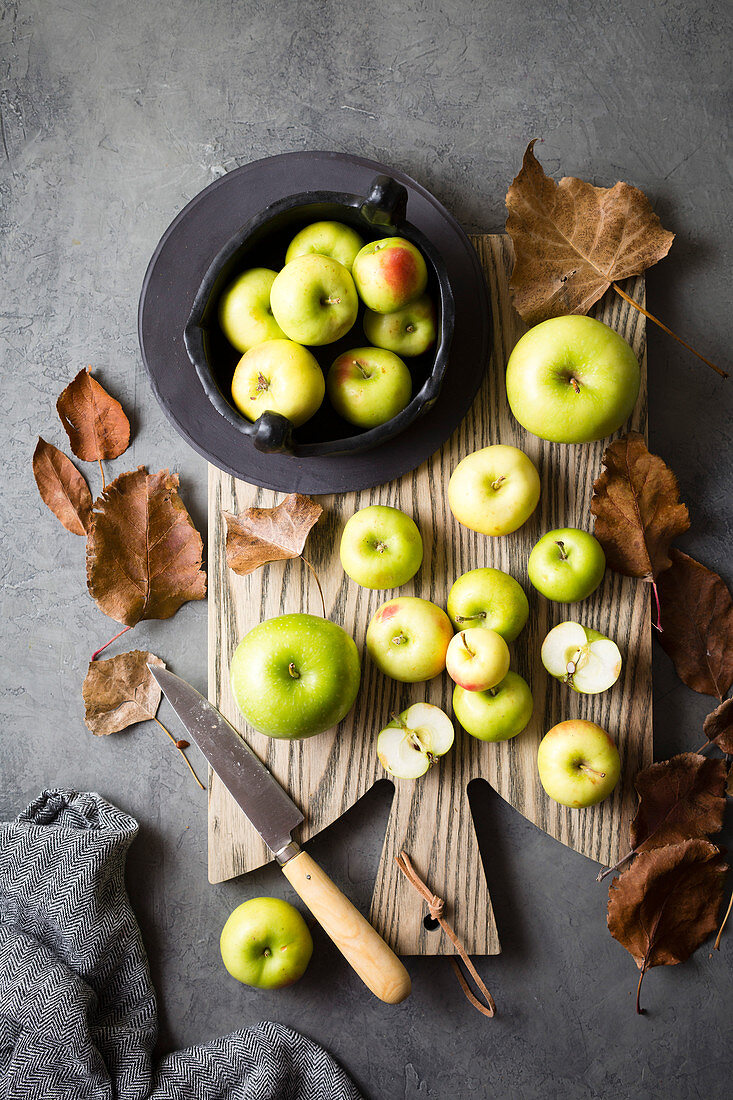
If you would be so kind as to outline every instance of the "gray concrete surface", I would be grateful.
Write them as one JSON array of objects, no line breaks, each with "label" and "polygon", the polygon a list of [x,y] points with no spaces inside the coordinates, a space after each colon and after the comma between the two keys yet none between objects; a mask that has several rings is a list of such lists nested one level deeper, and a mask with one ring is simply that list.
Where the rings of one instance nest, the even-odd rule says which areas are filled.
[{"label": "gray concrete surface", "polygon": [[[180,470],[184,497],[201,527],[205,520],[205,464],[178,438],[152,399],[140,361],[136,333],[137,296],[148,257],[170,219],[219,173],[266,154],[311,147],[355,151],[398,165],[432,189],[472,231],[493,229],[504,221],[503,196],[531,136],[543,139],[538,152],[548,171],[581,175],[603,185],[625,178],[643,188],[677,238],[670,257],[649,275],[649,306],[718,361],[730,363],[730,9],[720,0],[627,0],[596,6],[569,0],[336,3],[163,0],[4,0],[0,15],[2,456],[2,815],[13,816],[44,786],[63,784],[100,790],[141,821],[127,874],[160,998],[161,1050],[195,1042],[266,1017],[295,1026],[328,1046],[371,1099],[439,1100],[468,1097],[722,1097],[729,1094],[732,929],[713,959],[706,946],[685,966],[657,970],[646,977],[646,1018],[633,1015],[636,966],[605,930],[605,890],[595,884],[595,866],[548,839],[479,784],[473,799],[504,952],[479,964],[500,1008],[489,1023],[465,1005],[446,960],[410,960],[415,994],[404,1007],[385,1008],[369,997],[323,936],[317,934],[314,962],[300,985],[278,994],[255,993],[229,979],[218,960],[218,933],[233,905],[260,892],[289,896],[274,868],[216,888],[205,881],[206,802],[157,728],[150,724],[98,741],[83,726],[80,688],[89,654],[115,630],[85,594],[82,541],[62,531],[37,497],[29,466],[36,435],[65,443],[53,406],[61,387],[88,362],[133,415],[135,441],[115,471],[141,464]],[[661,334],[650,331],[651,445],[675,467],[694,522],[682,545],[731,579],[731,387]],[[315,853],[359,902],[367,904],[390,797],[386,783],[312,845]],[[654,654],[656,755],[698,746],[708,701],[681,686],[663,652]],[[205,683],[206,607],[186,605],[172,621],[140,625],[129,642],[152,649],[200,687]]]}]

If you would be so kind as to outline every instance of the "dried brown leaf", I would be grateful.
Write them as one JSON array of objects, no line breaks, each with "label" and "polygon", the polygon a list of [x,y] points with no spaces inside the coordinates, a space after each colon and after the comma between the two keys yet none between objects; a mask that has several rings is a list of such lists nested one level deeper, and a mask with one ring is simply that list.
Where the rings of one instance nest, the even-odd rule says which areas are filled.
[{"label": "dried brown leaf", "polygon": [[114,733],[136,723],[155,718],[161,698],[161,689],[147,667],[148,663],[164,669],[164,661],[147,651],[136,650],[118,655],[109,659],[90,662],[82,690],[85,707],[85,723],[92,733],[99,736]]},{"label": "dried brown leaf", "polygon": [[109,485],[96,502],[87,547],[87,582],[90,593],[104,613],[129,627],[144,619],[171,617],[187,600],[203,599],[206,591],[206,575],[202,568],[203,544],[177,490],[179,478],[165,470],[153,475],[140,466],[136,471],[122,474]]},{"label": "dried brown leaf", "polygon": [[651,581],[670,566],[669,546],[672,540],[690,527],[687,507],[679,501],[679,490],[675,476],[662,459],[649,453],[642,436],[636,432],[630,432],[606,448],[602,461],[604,469],[594,484],[591,511],[595,517],[594,534],[603,547],[609,567],[622,574]]},{"label": "dried brown leaf", "polygon": [[703,725],[703,732],[707,739],[727,754],[733,754],[733,696],[722,703],[710,714],[706,718]]},{"label": "dried brown leaf", "polygon": [[726,764],[722,759],[707,758],[697,753],[685,753],[647,767],[636,776],[635,785],[640,798],[639,806],[631,825],[631,843],[634,851],[644,851],[677,843],[688,838],[703,837],[721,830],[725,808]]},{"label": "dried brown leaf", "polygon": [[678,674],[685,684],[698,692],[723,699],[733,683],[733,599],[727,586],[719,575],[677,549],[671,549],[671,567],[659,577],[658,586],[662,609],[663,631],[657,639],[673,661]]},{"label": "dried brown leaf", "polygon": [[32,462],[34,476],[41,498],[66,529],[75,534],[85,537],[91,524],[92,497],[86,480],[65,454],[39,436]]},{"label": "dried brown leaf", "polygon": [[532,152],[536,141],[531,141],[524,155],[523,165],[505,197],[509,215],[505,226],[514,244],[515,262],[510,284],[515,307],[529,326],[551,317],[574,313],[585,314],[613,282],[640,274],[667,255],[675,236],[664,229],[644,193],[627,183],[619,182],[611,188],[599,188],[575,177],[564,177],[558,184],[546,175]]},{"label": "dried brown leaf", "polygon": [[73,453],[83,461],[97,461],[116,458],[126,450],[130,436],[130,423],[119,402],[110,396],[88,369],[80,371],[58,398],[57,411],[68,435]]},{"label": "dried brown leaf", "polygon": [[236,515],[227,512],[223,513],[227,524],[226,555],[228,566],[238,575],[247,575],[268,562],[291,559],[301,555],[309,532],[322,513],[322,507],[306,496],[296,493],[288,495],[278,506],[271,508],[249,508]]}]

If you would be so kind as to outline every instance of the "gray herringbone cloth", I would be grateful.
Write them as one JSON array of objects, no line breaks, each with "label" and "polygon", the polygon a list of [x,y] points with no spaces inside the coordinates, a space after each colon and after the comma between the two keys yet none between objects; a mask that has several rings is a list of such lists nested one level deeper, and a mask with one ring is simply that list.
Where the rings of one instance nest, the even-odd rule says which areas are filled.
[{"label": "gray herringbone cloth", "polygon": [[0,1095],[5,1100],[180,1100],[360,1100],[354,1085],[325,1051],[305,1037],[268,1021],[205,1044],[167,1055],[155,1066],[151,1057],[157,1034],[156,1003],[141,936],[124,887],[125,854],[137,831],[137,822],[96,794],[56,790],[44,792],[16,821],[0,825]]}]

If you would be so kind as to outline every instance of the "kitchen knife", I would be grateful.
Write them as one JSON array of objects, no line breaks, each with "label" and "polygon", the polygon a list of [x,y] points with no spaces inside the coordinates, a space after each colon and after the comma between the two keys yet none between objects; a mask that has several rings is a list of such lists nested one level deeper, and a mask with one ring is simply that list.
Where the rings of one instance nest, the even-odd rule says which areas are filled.
[{"label": "kitchen knife", "polygon": [[405,999],[411,992],[410,978],[402,963],[378,933],[320,868],[317,863],[292,840],[292,831],[304,820],[303,815],[284,790],[223,715],[191,685],[165,668],[147,666],[185,728],[274,855],[288,881],[365,984],[380,1000],[395,1004]]}]

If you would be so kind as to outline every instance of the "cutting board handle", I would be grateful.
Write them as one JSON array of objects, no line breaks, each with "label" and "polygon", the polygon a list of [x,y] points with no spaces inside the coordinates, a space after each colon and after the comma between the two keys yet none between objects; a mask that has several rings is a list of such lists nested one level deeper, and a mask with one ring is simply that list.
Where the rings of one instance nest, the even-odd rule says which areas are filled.
[{"label": "cutting board handle", "polygon": [[378,998],[390,1004],[396,1004],[404,1000],[411,993],[411,980],[405,967],[380,935],[331,880],[307,852],[302,851],[282,866],[282,871],[292,886],[361,979]]}]

